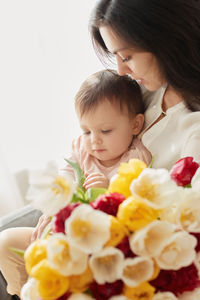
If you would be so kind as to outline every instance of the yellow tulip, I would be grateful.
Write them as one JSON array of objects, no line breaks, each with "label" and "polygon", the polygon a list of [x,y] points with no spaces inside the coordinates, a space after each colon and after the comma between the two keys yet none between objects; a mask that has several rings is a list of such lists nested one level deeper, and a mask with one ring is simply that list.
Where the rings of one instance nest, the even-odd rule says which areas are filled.
[{"label": "yellow tulip", "polygon": [[125,177],[121,176],[118,174],[113,181],[111,180],[108,190],[108,192],[112,193],[116,192],[121,194],[125,196],[126,198],[130,196],[131,194],[130,190],[129,188],[132,181],[133,180],[131,176],[127,176]]},{"label": "yellow tulip", "polygon": [[44,259],[32,269],[32,277],[34,277],[38,282],[38,291],[40,295],[40,297],[44,300],[54,300],[58,298],[67,292],[69,285],[69,281],[67,277],[60,274],[56,271],[50,267],[48,261]]},{"label": "yellow tulip", "polygon": [[130,188],[129,188],[132,181],[138,177],[143,170],[147,167],[145,163],[144,162],[137,159],[132,159],[127,163],[121,163],[121,164],[118,170],[118,173],[111,182],[108,189],[108,192],[113,193],[113,192],[117,192],[123,194],[126,198],[130,196],[131,195]]},{"label": "yellow tulip", "polygon": [[119,244],[124,237],[130,233],[128,231],[123,224],[121,224],[117,218],[112,216],[108,216],[110,217],[111,224],[110,222],[110,239],[106,242],[105,246],[111,246],[115,247],[118,243]]},{"label": "yellow tulip", "polygon": [[128,299],[135,300],[152,300],[155,292],[155,288],[147,282],[143,282],[145,283],[142,283],[136,287],[130,287],[125,285],[123,289],[123,293]]},{"label": "yellow tulip", "polygon": [[153,280],[158,277],[159,273],[160,273],[160,269],[158,265],[157,265],[155,261],[154,262],[154,272],[152,278],[149,280]]},{"label": "yellow tulip", "polygon": [[135,231],[140,229],[144,227],[148,224],[157,219],[159,215],[159,211],[154,209],[150,207],[145,203],[141,202],[137,197],[133,196],[131,196],[120,204],[118,210],[117,217],[119,221],[131,231]]},{"label": "yellow tulip", "polygon": [[144,169],[147,168],[146,164],[142,161],[138,159],[130,159],[128,163],[121,163],[121,164],[118,170],[118,174],[123,176],[125,175],[132,174],[132,177],[137,178]]},{"label": "yellow tulip", "polygon": [[89,267],[86,270],[86,271],[79,275],[73,275],[68,277],[69,281],[69,291],[73,293],[79,293],[83,292],[87,290],[90,284],[93,280],[93,276],[92,272]]},{"label": "yellow tulip", "polygon": [[32,268],[38,264],[39,262],[47,257],[47,252],[46,250],[47,242],[46,240],[42,240],[38,239],[32,243],[26,250],[24,255],[25,263],[26,270],[29,275],[31,275]]}]

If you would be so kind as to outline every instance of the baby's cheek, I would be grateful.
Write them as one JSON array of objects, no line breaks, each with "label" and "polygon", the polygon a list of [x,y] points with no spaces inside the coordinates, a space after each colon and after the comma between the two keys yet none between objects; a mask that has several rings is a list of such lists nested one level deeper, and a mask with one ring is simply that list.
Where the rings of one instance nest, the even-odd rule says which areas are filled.
[{"label": "baby's cheek", "polygon": [[91,151],[91,143],[89,138],[85,138],[84,141],[85,150],[87,151]]}]

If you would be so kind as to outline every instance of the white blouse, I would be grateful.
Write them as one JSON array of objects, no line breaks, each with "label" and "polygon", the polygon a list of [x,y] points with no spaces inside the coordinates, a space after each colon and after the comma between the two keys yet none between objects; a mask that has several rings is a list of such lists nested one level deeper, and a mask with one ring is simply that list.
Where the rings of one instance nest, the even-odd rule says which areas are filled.
[{"label": "white blouse", "polygon": [[155,92],[144,92],[144,97],[147,104],[148,105],[145,114],[145,124],[141,139],[143,143],[151,153],[154,158],[153,168],[165,168],[170,169],[175,162],[179,159],[186,156],[190,156],[194,157],[195,161],[200,162],[200,111],[196,112],[191,112],[186,106],[184,102],[181,102],[166,110],[165,116],[161,120],[150,127],[153,122],[163,113],[162,108],[162,101],[165,90],[165,88],[161,88]]}]

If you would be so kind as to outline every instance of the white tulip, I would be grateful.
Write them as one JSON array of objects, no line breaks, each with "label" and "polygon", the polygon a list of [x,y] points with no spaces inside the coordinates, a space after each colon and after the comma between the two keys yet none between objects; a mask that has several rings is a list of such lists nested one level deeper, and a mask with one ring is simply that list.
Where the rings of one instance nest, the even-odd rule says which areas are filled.
[{"label": "white tulip", "polygon": [[155,258],[156,261],[158,265],[161,269],[172,270],[177,270],[181,268],[189,265],[194,261],[195,257],[196,254],[195,249],[197,242],[196,238],[188,233],[183,231],[180,231],[173,234],[166,245],[165,246],[159,256]]},{"label": "white tulip", "polygon": [[47,166],[44,170],[35,171],[31,173],[30,182],[30,187],[27,194],[27,199],[32,201],[34,207],[42,211],[45,215],[50,216],[54,215],[61,209],[65,207],[71,200],[73,194],[75,190],[75,184],[70,176],[69,177],[66,173],[64,177],[59,175],[59,171],[57,165],[53,162],[49,162]]},{"label": "white tulip", "polygon": [[69,242],[77,248],[86,253],[89,254],[100,251],[105,243],[109,240],[110,236],[110,220],[109,215],[103,212],[98,210],[94,210],[90,205],[82,204],[74,209],[72,213],[69,218],[65,222],[65,230],[67,234]]},{"label": "white tulip", "polygon": [[152,300],[178,300],[178,299],[173,293],[169,292],[161,292],[157,293],[154,295]]},{"label": "white tulip", "polygon": [[200,192],[200,168],[198,168],[193,177],[191,181],[191,183],[192,189],[194,189]]},{"label": "white tulip", "polygon": [[23,286],[21,290],[20,296],[21,300],[38,300],[40,298],[39,293],[37,287],[38,282],[33,278],[29,278],[28,280]]},{"label": "white tulip", "polygon": [[89,264],[92,271],[95,279],[97,283],[102,284],[106,283],[107,282],[113,282],[121,278],[124,256],[122,252],[118,249],[113,247],[107,247],[103,249],[98,253],[92,255],[89,261]]},{"label": "white tulip", "polygon": [[150,258],[144,257],[137,257],[133,258],[129,258],[125,259],[122,274],[122,279],[123,281],[127,286],[134,287],[138,286],[141,283],[149,280],[152,278],[154,271],[154,263]]},{"label": "white tulip", "polygon": [[88,263],[88,255],[76,248],[71,245],[70,244],[67,238],[67,236],[61,233],[59,233],[51,236],[50,237],[47,241],[47,257],[50,265],[61,274],[64,276],[75,275],[81,274],[82,273],[86,270]]},{"label": "white tulip", "polygon": [[165,169],[156,169],[146,168],[140,174],[137,179],[133,180],[130,186],[130,189],[133,195],[137,195],[141,201],[143,201],[153,208],[156,209],[161,209],[171,205],[170,204],[174,201],[172,200],[177,198],[179,194],[179,188],[173,180],[171,180],[169,172]]},{"label": "white tulip", "polygon": [[182,294],[178,296],[178,300],[200,300],[200,288],[196,288],[194,291],[190,292],[185,292]]},{"label": "white tulip", "polygon": [[76,294],[72,294],[68,299],[69,300],[95,300],[95,299],[91,297],[92,296],[82,293],[74,293]]},{"label": "white tulip", "polygon": [[183,229],[189,232],[200,232],[200,200],[199,202],[200,195],[199,191],[198,191],[194,189],[183,189],[182,192],[182,201],[180,201],[180,203],[178,207],[177,222]]},{"label": "white tulip", "polygon": [[138,255],[152,257],[158,256],[161,252],[163,248],[168,242],[169,239],[175,231],[176,227],[176,226],[172,224],[165,221],[160,221],[156,220],[158,221],[154,221],[142,229],[137,231],[136,232],[135,234],[131,235],[129,239],[130,245],[131,250],[136,254]]}]

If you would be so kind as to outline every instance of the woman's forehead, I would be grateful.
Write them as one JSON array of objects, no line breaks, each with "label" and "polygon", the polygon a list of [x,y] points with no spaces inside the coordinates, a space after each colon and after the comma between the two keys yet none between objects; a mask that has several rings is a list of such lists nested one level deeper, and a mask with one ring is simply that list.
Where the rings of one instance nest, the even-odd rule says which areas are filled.
[{"label": "woman's forehead", "polygon": [[121,51],[128,50],[129,48],[127,44],[115,33],[111,27],[107,26],[101,26],[99,29],[102,39],[103,39],[106,46],[110,53],[115,54],[116,54]]}]

